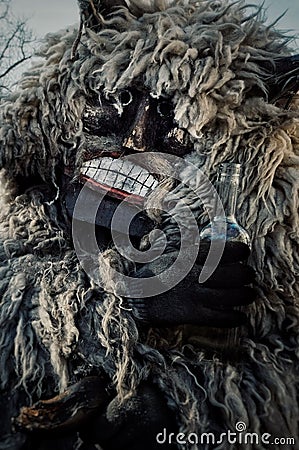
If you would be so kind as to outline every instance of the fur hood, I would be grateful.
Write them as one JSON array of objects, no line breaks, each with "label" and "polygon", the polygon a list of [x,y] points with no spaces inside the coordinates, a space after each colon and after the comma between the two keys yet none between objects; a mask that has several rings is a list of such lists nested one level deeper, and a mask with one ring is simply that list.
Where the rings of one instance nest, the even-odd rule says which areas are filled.
[{"label": "fur hood", "polygon": [[[120,397],[124,398],[135,390],[142,379],[153,377],[167,395],[169,405],[175,410],[183,432],[197,432],[233,430],[239,420],[245,421],[252,432],[276,434],[277,424],[281,424],[281,435],[298,437],[297,373],[298,369],[299,293],[299,219],[298,215],[299,161],[298,109],[296,103],[287,111],[268,102],[265,61],[275,64],[276,57],[290,54],[289,38],[265,23],[262,12],[239,1],[191,1],[139,2],[127,1],[111,11],[100,4],[88,19],[81,1],[83,31],[71,30],[49,36],[40,54],[42,59],[23,77],[18,91],[1,106],[0,164],[9,183],[10,199],[3,210],[1,226],[2,247],[0,331],[2,389],[13,385],[22,386],[34,399],[46,391],[49,378],[53,389],[62,389],[71,381],[103,365],[112,377]],[[150,330],[146,336],[140,335],[130,314],[122,308],[120,299],[111,293],[111,278],[106,265],[98,265],[108,289],[103,290],[91,283],[80,267],[67,232],[68,223],[63,208],[58,172],[73,160],[78,167],[85,142],[82,117],[86,101],[94,96],[114,97],[116,104],[120,90],[135,85],[140,86],[156,98],[165,97],[172,100],[177,125],[186,131],[194,150],[188,159],[213,179],[216,165],[224,161],[238,161],[245,167],[240,196],[239,220],[250,232],[253,244],[250,263],[257,271],[259,300],[252,308],[250,328],[243,344],[243,358],[237,362],[206,356],[203,350],[184,342],[182,330]],[[47,188],[33,188],[25,193],[14,192],[16,180],[37,177],[47,184]],[[106,250],[103,258],[126,272],[126,261],[113,250]]]}]

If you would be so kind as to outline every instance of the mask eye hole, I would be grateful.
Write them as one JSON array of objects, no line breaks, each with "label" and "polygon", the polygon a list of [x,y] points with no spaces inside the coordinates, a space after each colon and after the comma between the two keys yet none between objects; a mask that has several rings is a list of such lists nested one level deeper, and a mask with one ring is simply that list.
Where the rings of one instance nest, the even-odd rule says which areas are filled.
[{"label": "mask eye hole", "polygon": [[124,90],[120,92],[119,96],[119,100],[122,106],[127,106],[132,103],[133,99],[133,97],[132,93],[128,90]]},{"label": "mask eye hole", "polygon": [[161,118],[162,117],[170,117],[172,114],[172,106],[169,102],[163,101],[157,105],[157,111]]}]

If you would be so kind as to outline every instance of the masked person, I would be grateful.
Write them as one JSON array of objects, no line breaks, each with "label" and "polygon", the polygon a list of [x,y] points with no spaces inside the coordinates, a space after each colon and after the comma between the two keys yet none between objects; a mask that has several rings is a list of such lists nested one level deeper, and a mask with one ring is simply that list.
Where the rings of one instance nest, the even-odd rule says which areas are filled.
[{"label": "masked person", "polygon": [[[68,449],[175,448],[244,448],[240,431],[256,433],[252,448],[267,448],[269,437],[297,437],[298,259],[298,118],[295,98],[291,103],[298,86],[298,58],[290,55],[288,38],[263,22],[261,11],[240,3],[209,1],[115,2],[79,1],[81,28],[49,35],[39,63],[23,77],[18,91],[3,103],[1,117],[1,160],[6,188],[1,224],[1,435],[4,448],[46,449],[55,446]],[[208,217],[203,206],[205,195],[200,172],[213,181],[218,164],[227,161],[239,162],[244,170],[238,201],[238,218],[250,233],[251,246],[227,243],[214,273],[203,285],[197,281],[207,257],[209,248],[200,243],[192,261],[192,231],[201,228]],[[226,328],[237,328],[239,335],[234,345],[224,341]],[[159,252],[148,261],[141,257],[151,246]],[[153,293],[144,292],[144,283],[154,277]],[[119,249],[138,249],[140,260]],[[227,432],[238,434],[238,443],[226,440]],[[160,230],[166,238],[162,253]],[[191,244],[182,248],[183,238]],[[179,268],[174,264],[183,255]]]}]

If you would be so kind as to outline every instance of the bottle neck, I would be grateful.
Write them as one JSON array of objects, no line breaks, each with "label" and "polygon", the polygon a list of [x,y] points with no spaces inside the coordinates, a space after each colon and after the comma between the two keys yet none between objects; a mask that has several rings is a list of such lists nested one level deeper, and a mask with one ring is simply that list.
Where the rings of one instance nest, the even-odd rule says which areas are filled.
[{"label": "bottle neck", "polygon": [[215,219],[219,217],[225,217],[233,221],[235,220],[237,200],[238,191],[240,179],[240,164],[232,163],[227,163],[225,164],[221,164],[217,179],[217,190],[219,198],[218,200],[222,203],[224,214],[216,214]]}]

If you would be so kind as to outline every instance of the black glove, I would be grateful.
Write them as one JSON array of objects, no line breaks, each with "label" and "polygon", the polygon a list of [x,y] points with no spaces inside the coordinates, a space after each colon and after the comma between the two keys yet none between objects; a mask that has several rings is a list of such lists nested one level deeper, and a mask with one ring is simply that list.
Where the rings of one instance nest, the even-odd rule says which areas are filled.
[{"label": "black glove", "polygon": [[[186,277],[174,287],[168,291],[156,296],[141,298],[128,298],[127,302],[137,322],[155,326],[167,326],[181,324],[192,324],[200,326],[221,327],[235,327],[244,324],[247,318],[245,314],[235,310],[234,307],[244,306],[253,302],[255,298],[254,288],[247,286],[254,281],[254,270],[244,262],[249,257],[250,249],[244,244],[232,242],[227,242],[219,265],[210,278],[204,284],[199,284],[198,279],[209,250],[210,244],[205,242],[200,245],[198,257],[196,263]],[[177,257],[177,251],[163,255],[155,261],[146,264],[135,273],[136,278],[147,278],[157,275],[171,265]]]},{"label": "black glove", "polygon": [[155,386],[146,381],[139,386],[137,393],[125,402],[121,404],[115,399],[111,401],[104,413],[97,416],[85,423],[80,432],[80,436],[85,444],[92,443],[100,444],[101,448],[105,450],[160,450],[161,448],[171,450],[177,449],[176,444],[169,444],[167,438],[165,443],[161,445],[165,437],[162,432],[166,429],[168,435],[172,432],[174,436],[179,432],[173,412],[169,408],[163,396],[163,393]]}]

